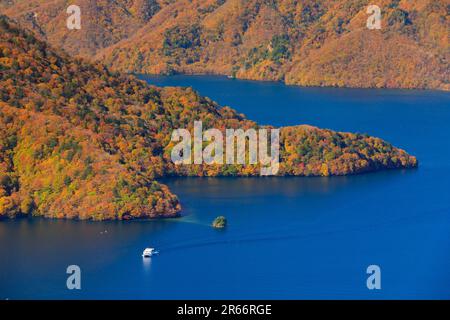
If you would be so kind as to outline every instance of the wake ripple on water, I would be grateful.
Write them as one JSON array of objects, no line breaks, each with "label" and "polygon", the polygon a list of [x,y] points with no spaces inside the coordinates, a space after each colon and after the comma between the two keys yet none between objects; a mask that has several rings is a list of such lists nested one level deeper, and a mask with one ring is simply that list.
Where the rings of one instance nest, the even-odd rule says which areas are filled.
[{"label": "wake ripple on water", "polygon": [[[284,228],[279,228],[264,232],[247,233],[233,236],[223,239],[217,239],[217,237],[200,237],[192,238],[183,241],[178,244],[161,244],[158,248],[164,252],[170,252],[188,249],[213,246],[218,245],[242,245],[248,243],[274,241],[283,241],[305,239],[305,240],[318,237],[325,237],[333,235],[352,232],[353,233],[363,232],[369,229],[384,227],[388,226],[403,225],[409,221],[413,221],[431,215],[446,214],[450,211],[450,207],[449,209],[432,211],[415,215],[411,215],[401,218],[385,221],[380,221],[362,226],[343,226],[329,230],[325,230],[305,233],[296,233],[302,230],[294,225]],[[217,230],[218,234],[223,230]]]}]

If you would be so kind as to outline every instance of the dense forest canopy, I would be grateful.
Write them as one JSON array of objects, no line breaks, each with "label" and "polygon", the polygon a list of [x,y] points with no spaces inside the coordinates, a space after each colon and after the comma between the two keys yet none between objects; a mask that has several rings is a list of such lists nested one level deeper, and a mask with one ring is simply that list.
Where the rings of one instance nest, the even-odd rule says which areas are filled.
[{"label": "dense forest canopy", "polygon": [[[16,19],[53,45],[64,49],[71,54],[100,60],[116,70],[137,73],[207,73],[231,75],[241,78],[260,80],[280,80],[290,84],[315,86],[413,88],[433,88],[449,90],[449,3],[444,0],[183,0],[170,1],[166,0],[79,0],[75,2],[81,9],[82,29],[78,31],[66,29],[68,0],[10,0],[0,3],[0,12]],[[381,11],[381,30],[369,30],[366,25],[370,16],[367,12],[368,5],[377,5]]]},{"label": "dense forest canopy", "polygon": [[[259,175],[258,165],[205,165],[175,166],[170,159],[172,130],[180,128],[192,129],[194,121],[201,120],[205,128],[236,129],[261,128],[257,124],[229,107],[222,107],[189,88],[160,88],[148,85],[132,76],[112,72],[100,63],[92,64],[54,49],[4,16],[0,16],[0,217],[14,217],[20,215],[35,215],[56,218],[70,218],[99,220],[168,217],[176,216],[182,210],[178,198],[164,185],[157,182],[157,178],[165,176],[250,176]],[[321,176],[352,174],[384,169],[417,167],[416,158],[380,139],[366,135],[337,132],[303,125],[280,129],[280,175]]]}]

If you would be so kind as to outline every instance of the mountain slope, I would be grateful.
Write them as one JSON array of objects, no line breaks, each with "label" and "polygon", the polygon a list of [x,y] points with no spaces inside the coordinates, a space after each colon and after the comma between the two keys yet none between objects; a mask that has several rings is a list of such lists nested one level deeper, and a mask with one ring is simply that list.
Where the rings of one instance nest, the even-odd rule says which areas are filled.
[{"label": "mountain slope", "polygon": [[116,70],[138,73],[208,73],[234,75],[239,78],[262,80],[282,80],[289,84],[310,86],[384,87],[393,88],[433,88],[449,90],[449,7],[445,0],[381,0],[376,3],[382,10],[382,30],[367,30],[366,25],[368,0],[183,0],[171,1],[159,0],[123,1],[119,3],[111,0],[92,1],[84,0],[78,2],[82,10],[83,27],[82,32],[70,31],[65,28],[65,11],[66,1],[57,0],[44,4],[36,0],[16,0],[1,9],[4,13],[18,19],[25,25],[39,32],[52,44],[65,48],[70,53],[98,59]]},{"label": "mountain slope", "polygon": [[[156,0],[127,0],[123,1],[103,0],[81,0],[77,1],[53,0],[45,1],[33,0],[29,1],[11,0],[0,3],[0,9],[5,14],[18,20],[44,40],[57,47],[62,47],[72,55],[80,55],[86,57],[93,56],[98,50],[116,43],[132,35],[149,21],[154,14],[160,10],[160,6]],[[66,9],[71,4],[77,4],[82,10],[82,29],[79,33],[75,30],[68,30],[66,26],[67,16]]]},{"label": "mountain slope", "polygon": [[[3,16],[0,18],[0,217],[32,214],[55,218],[71,218],[100,220],[166,217],[177,215],[181,208],[178,200],[167,187],[154,180],[168,175],[213,176],[255,176],[260,174],[259,165],[197,165],[175,166],[169,156],[173,147],[170,140],[173,129],[186,128],[192,131],[194,121],[201,120],[205,129],[216,128],[224,132],[226,128],[242,129],[262,127],[228,107],[221,107],[189,88],[157,88],[130,76],[111,72],[100,64],[90,64],[53,49]],[[281,128],[280,141],[280,175],[320,176],[352,174],[392,168],[408,168],[417,166],[416,158],[378,138],[357,134],[337,132],[305,126]]]}]

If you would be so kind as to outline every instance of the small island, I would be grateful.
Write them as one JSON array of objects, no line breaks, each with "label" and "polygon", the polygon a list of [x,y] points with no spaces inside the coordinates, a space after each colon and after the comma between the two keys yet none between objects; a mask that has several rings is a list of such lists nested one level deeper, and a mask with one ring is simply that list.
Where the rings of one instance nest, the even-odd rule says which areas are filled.
[{"label": "small island", "polygon": [[224,216],[220,216],[216,218],[215,218],[212,224],[213,227],[216,228],[225,228],[227,224],[227,220]]}]

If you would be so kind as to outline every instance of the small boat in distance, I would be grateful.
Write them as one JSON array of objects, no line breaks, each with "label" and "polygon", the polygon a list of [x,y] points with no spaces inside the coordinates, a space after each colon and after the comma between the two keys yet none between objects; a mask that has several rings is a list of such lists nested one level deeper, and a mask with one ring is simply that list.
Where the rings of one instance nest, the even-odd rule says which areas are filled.
[{"label": "small boat in distance", "polygon": [[150,257],[159,253],[158,251],[157,251],[153,248],[147,248],[143,251],[142,256],[143,257]]}]

